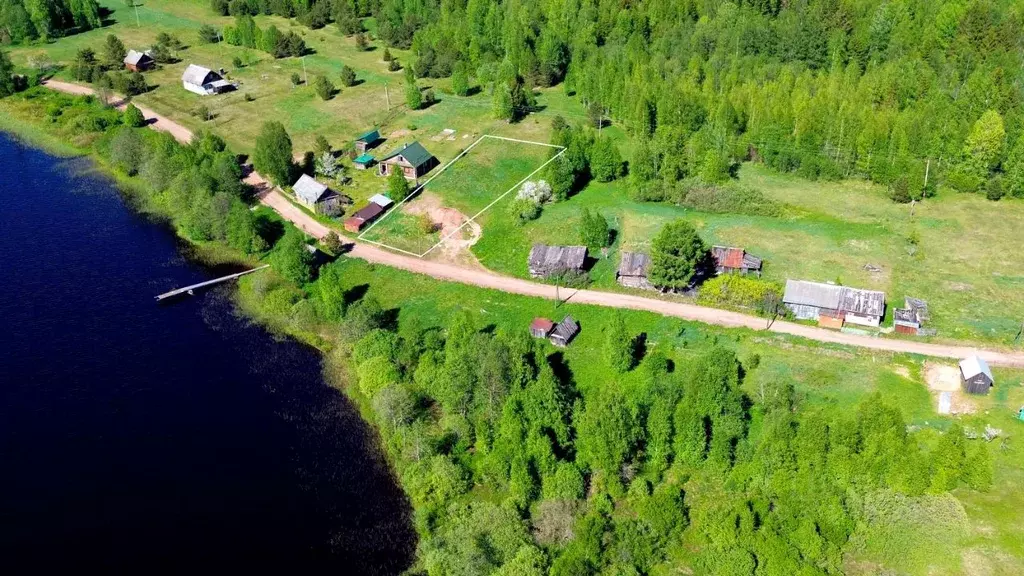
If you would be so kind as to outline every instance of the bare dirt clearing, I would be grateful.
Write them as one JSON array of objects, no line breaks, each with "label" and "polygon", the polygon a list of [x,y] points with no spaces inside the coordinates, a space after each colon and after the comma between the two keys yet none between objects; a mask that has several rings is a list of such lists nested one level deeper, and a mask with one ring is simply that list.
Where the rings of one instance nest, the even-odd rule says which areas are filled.
[{"label": "bare dirt clearing", "polygon": [[443,206],[440,196],[424,191],[413,201],[404,204],[402,208],[405,213],[419,216],[426,215],[439,229],[441,243],[431,254],[438,254],[435,258],[444,261],[470,265],[482,269],[481,265],[469,249],[480,239],[482,232],[480,225],[475,222],[467,222],[466,216],[456,209]]},{"label": "bare dirt clearing", "polygon": [[935,399],[937,404],[939,396],[944,392],[949,392],[951,396],[951,403],[950,410],[952,414],[968,414],[976,412],[976,408],[972,402],[966,398],[961,389],[959,367],[931,362],[927,362],[924,367],[924,377],[930,391]]}]

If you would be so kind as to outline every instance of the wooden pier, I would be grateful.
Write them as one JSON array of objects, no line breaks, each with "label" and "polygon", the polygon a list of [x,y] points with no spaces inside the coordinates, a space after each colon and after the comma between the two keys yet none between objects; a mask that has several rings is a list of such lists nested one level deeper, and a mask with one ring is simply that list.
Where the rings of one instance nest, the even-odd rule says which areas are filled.
[{"label": "wooden pier", "polygon": [[269,265],[264,265],[253,269],[244,271],[180,288],[175,289],[159,295],[154,298],[158,301],[160,301],[184,294],[193,294],[193,290],[205,287],[236,279],[240,277],[263,269],[269,267]]}]

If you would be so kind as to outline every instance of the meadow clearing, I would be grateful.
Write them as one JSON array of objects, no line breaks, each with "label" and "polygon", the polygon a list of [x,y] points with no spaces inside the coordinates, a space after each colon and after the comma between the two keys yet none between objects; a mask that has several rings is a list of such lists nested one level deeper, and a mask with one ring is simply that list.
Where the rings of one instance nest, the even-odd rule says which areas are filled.
[{"label": "meadow clearing", "polygon": [[[590,275],[595,286],[616,291],[615,274],[620,249],[644,251],[663,223],[678,217],[695,222],[707,242],[739,246],[765,258],[765,278],[781,282],[788,278],[829,281],[886,291],[889,311],[907,295],[929,300],[938,340],[967,340],[1006,345],[1013,344],[1024,318],[1024,299],[1018,298],[1024,279],[1013,259],[1015,228],[1024,216],[1024,204],[1012,198],[993,203],[978,195],[960,194],[941,188],[938,196],[913,207],[891,203],[884,188],[864,181],[812,182],[747,163],[739,170],[739,182],[790,208],[780,217],[703,213],[664,203],[638,203],[629,198],[625,180],[590,184],[566,202],[548,205],[539,219],[520,226],[501,202],[481,218],[482,233],[471,249],[474,259],[487,268],[514,276],[527,277],[526,257],[533,242],[576,243],[580,210],[586,206],[604,213],[617,235],[607,258],[599,258]],[[433,90],[438,101],[425,109],[410,111],[403,105],[403,71],[389,72],[382,59],[383,47],[371,40],[371,50],[361,51],[332,25],[315,31],[281,18],[258,16],[257,24],[300,33],[314,53],[302,58],[273,59],[269,54],[225,44],[198,44],[197,29],[207,23],[217,26],[231,24],[233,18],[216,16],[202,0],[151,0],[139,7],[137,25],[134,11],[120,3],[107,2],[113,24],[53,43],[11,48],[16,64],[45,61],[68,64],[81,47],[99,48],[107,34],[117,34],[129,48],[147,47],[161,31],[175,34],[188,46],[178,54],[180,61],[146,74],[153,89],[137,100],[194,130],[209,129],[224,137],[233,149],[248,153],[264,120],[280,120],[292,136],[297,154],[309,149],[319,134],[340,150],[368,128],[379,126],[384,140],[372,153],[379,157],[417,139],[444,165],[485,133],[547,143],[551,119],[559,114],[573,123],[586,120],[582,104],[558,87],[536,91],[537,110],[513,125],[492,118],[489,94],[484,89],[464,98],[448,94],[448,79],[419,79],[420,88]],[[181,89],[180,74],[190,62],[228,70],[230,79],[239,82],[239,91],[214,97],[201,97]],[[348,170],[351,182],[342,189],[359,204],[386,186],[374,170]],[[341,90],[334,98],[323,102],[308,85],[292,86],[289,78],[294,72],[307,77],[326,74]],[[436,239],[417,230],[415,219],[396,217],[393,223],[403,237],[419,235],[416,247]],[[630,151],[624,131],[614,123],[603,132],[616,140],[625,159]],[[358,85],[342,88],[337,74],[346,63],[356,70]],[[494,190],[480,184],[481,197],[495,197],[505,190],[503,179]],[[215,117],[206,123],[192,114],[200,106],[207,106]],[[498,150],[494,162],[505,162],[500,153],[520,152],[519,146]],[[390,50],[405,65],[410,57],[406,51]],[[236,56],[245,64],[236,70],[231,63]],[[454,137],[439,137],[443,130],[454,130]],[[369,18],[364,24],[372,33],[376,24]]]}]

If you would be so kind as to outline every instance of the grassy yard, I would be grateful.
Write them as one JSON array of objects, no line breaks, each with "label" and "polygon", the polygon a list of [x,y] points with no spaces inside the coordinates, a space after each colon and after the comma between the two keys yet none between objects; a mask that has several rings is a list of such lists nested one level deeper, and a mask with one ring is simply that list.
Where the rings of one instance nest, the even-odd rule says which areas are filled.
[{"label": "grassy yard", "polygon": [[511,201],[511,194],[498,201],[508,191],[544,165],[559,150],[548,146],[484,137],[468,148],[465,154],[446,166],[436,168],[420,191],[403,205],[392,211],[364,234],[363,238],[415,254],[422,254],[436,244],[440,238],[436,231],[427,233],[415,215],[428,202],[439,202],[444,208],[454,208],[467,218],[473,217],[494,203],[489,210],[476,219],[488,236],[488,227],[494,222],[500,228],[503,222],[509,220],[506,208]]}]

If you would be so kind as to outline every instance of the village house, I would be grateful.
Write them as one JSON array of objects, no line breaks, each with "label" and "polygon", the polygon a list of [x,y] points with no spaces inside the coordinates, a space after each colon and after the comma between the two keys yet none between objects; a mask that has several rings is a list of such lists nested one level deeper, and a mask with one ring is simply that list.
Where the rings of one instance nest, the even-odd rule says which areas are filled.
[{"label": "village house", "polygon": [[570,316],[566,316],[550,333],[549,340],[554,346],[563,348],[568,346],[575,336],[579,333],[580,329],[579,324]]},{"label": "village house", "polygon": [[556,276],[568,272],[582,273],[588,249],[584,246],[550,246],[542,244],[534,244],[531,249],[528,260],[529,275],[536,278]]},{"label": "village house", "polygon": [[650,263],[650,259],[647,254],[635,252],[622,252],[621,256],[620,265],[616,275],[616,280],[620,285],[629,287],[647,289],[654,289],[647,278]]},{"label": "village house", "polygon": [[398,150],[380,160],[379,167],[379,174],[383,176],[390,175],[393,170],[401,169],[406,179],[415,180],[425,174],[438,164],[438,160],[419,143],[414,141],[405,145]]},{"label": "village house", "polygon": [[325,185],[307,175],[303,174],[292,187],[299,203],[316,213],[328,216],[336,216],[340,214],[345,199]]},{"label": "village house", "polygon": [[964,391],[973,394],[987,394],[994,385],[994,380],[990,369],[986,361],[975,355],[962,360],[959,364],[961,375],[961,384]]},{"label": "village house", "polygon": [[134,72],[142,72],[150,69],[155,65],[155,61],[151,56],[146,53],[133,50],[129,50],[123,61],[127,70]]},{"label": "village house", "polygon": [[355,151],[361,154],[366,152],[374,147],[374,146],[380,139],[379,130],[374,129],[358,137],[354,142],[354,147]]},{"label": "village house", "polygon": [[787,280],[783,300],[784,305],[799,319],[814,320],[827,327],[841,327],[845,323],[873,327],[878,327],[884,314],[885,296],[883,292],[814,282],[795,280]]},{"label": "village house", "polygon": [[711,254],[715,262],[717,274],[734,273],[738,273],[742,275],[749,273],[755,273],[760,277],[762,266],[762,259],[746,252],[742,248],[718,246],[711,247]]},{"label": "village house", "polygon": [[538,317],[533,320],[530,325],[530,334],[535,338],[548,338],[548,337],[556,325],[550,319]]},{"label": "village house", "polygon": [[191,92],[201,95],[205,95],[218,94],[230,90],[234,88],[233,84],[223,79],[221,75],[207,68],[192,64],[186,68],[182,76],[183,87]]}]

